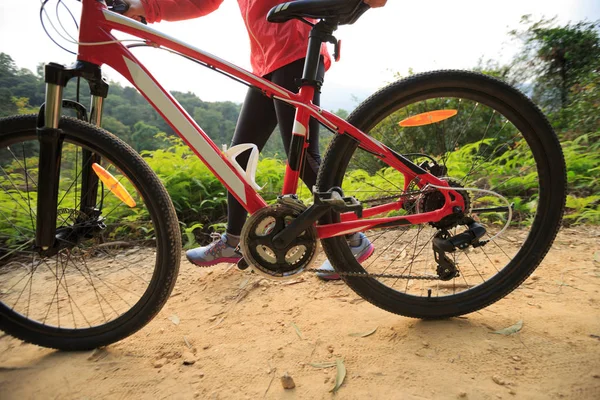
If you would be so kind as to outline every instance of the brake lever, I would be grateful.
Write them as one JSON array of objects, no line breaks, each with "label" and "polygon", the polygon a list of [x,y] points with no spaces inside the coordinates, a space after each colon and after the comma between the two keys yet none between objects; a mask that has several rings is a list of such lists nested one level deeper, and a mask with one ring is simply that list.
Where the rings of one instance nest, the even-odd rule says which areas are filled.
[{"label": "brake lever", "polygon": [[[112,1],[112,5],[107,8],[112,11],[120,14],[124,14],[125,12],[129,10],[129,5],[125,2],[121,0],[114,0]],[[147,25],[147,21],[146,21],[145,17],[140,17],[140,22],[146,25]]]}]

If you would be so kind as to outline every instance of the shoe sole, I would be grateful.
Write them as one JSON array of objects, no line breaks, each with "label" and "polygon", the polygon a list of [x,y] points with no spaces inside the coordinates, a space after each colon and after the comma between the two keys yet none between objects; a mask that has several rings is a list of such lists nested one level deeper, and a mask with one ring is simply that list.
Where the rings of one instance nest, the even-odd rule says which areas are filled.
[{"label": "shoe sole", "polygon": [[222,263],[237,263],[242,258],[221,258],[206,262],[196,262],[186,256],[187,260],[191,263],[197,266],[202,267],[207,267],[216,265]]},{"label": "shoe sole", "polygon": [[[360,264],[361,263],[367,260],[374,253],[375,249],[373,245],[371,244],[367,251],[360,256],[357,260]],[[317,275],[320,279],[325,280],[339,280],[342,278],[336,273],[328,275],[322,274],[324,275],[317,273]]]}]

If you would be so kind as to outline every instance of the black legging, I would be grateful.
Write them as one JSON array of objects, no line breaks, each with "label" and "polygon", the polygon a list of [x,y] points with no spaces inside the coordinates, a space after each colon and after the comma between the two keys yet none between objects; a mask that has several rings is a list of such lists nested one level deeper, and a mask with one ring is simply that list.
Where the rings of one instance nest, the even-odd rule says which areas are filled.
[{"label": "black legging", "polygon": [[[248,91],[242,107],[232,142],[232,146],[245,143],[255,143],[261,152],[276,125],[278,125],[286,153],[289,157],[289,151],[295,114],[296,109],[280,101],[276,101],[265,96],[258,89],[250,88]],[[316,176],[321,162],[319,150],[319,123],[312,118],[309,125],[309,145],[305,158],[305,163],[301,178],[310,189],[316,184]],[[301,78],[305,59],[300,59],[276,70],[263,77],[274,83],[295,93],[299,92],[296,80]],[[236,236],[240,234],[247,216],[246,211],[230,192],[228,194],[228,223],[227,232]],[[249,150],[237,157],[240,166],[245,169],[248,161]],[[323,60],[321,59],[318,74],[318,80],[323,80],[325,70]],[[317,90],[314,95],[313,104],[320,105],[320,94]]]}]

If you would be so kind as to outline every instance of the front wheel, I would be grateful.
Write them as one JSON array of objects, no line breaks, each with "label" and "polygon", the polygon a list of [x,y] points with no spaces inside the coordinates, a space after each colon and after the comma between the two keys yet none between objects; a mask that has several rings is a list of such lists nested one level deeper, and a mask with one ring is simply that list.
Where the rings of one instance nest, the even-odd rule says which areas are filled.
[{"label": "front wheel", "polygon": [[[349,117],[350,123],[456,188],[470,188],[459,192],[465,201],[465,214],[485,227],[487,245],[447,254],[455,269],[449,276],[441,275],[431,241],[438,235],[455,235],[465,230],[458,219],[448,219],[428,224],[363,232],[376,248],[375,253],[361,264],[354,257],[349,244],[343,236],[322,240],[323,247],[331,263],[355,292],[377,306],[394,313],[417,318],[446,318],[476,311],[504,297],[526,279],[540,263],[550,248],[560,226],[566,194],[566,168],[561,148],[556,135],[540,110],[523,94],[500,81],[480,74],[456,71],[441,71],[414,76],[383,88],[360,105]],[[403,198],[402,209],[391,211],[388,216],[434,211],[444,206],[444,197],[434,190],[424,191],[417,181],[406,182],[403,174],[385,164],[375,155],[365,151],[349,135],[338,135],[330,144],[319,172],[317,184],[321,192],[339,185],[347,196],[355,196],[366,208]],[[513,218],[507,230],[496,236],[507,223],[509,209],[499,197],[476,189],[484,189],[504,196],[511,204]],[[344,272],[379,274],[376,278],[343,276]],[[331,214],[320,223],[339,222],[339,214]]]},{"label": "front wheel", "polygon": [[22,340],[42,346],[66,350],[85,350],[113,343],[139,330],[155,316],[167,300],[176,280],[180,261],[181,241],[175,211],[165,188],[143,159],[130,147],[108,132],[71,118],[62,118],[59,126],[63,132],[56,226],[56,239],[52,247],[45,249],[36,248],[38,187],[40,146],[36,131],[37,115],[0,118],[0,329]]}]

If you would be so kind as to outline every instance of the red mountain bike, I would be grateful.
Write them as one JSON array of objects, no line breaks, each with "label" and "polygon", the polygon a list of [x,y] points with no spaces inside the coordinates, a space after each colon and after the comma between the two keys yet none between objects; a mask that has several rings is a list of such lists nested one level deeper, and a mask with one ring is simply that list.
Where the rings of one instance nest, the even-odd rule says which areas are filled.
[{"label": "red mountain bike", "polygon": [[[181,237],[175,210],[166,190],[142,157],[118,138],[100,128],[108,84],[102,79],[100,65],[108,64],[132,83],[212,172],[250,213],[241,238],[244,260],[258,273],[271,278],[288,278],[310,269],[320,241],[329,260],[347,284],[364,299],[390,312],[418,318],[444,318],[472,312],[501,299],[526,279],[546,255],[560,226],[565,200],[565,165],[558,139],[544,116],[525,95],[494,78],[470,72],[444,71],[417,75],[385,87],[367,99],[345,120],[312,104],[313,93],[321,86],[315,76],[322,42],[338,43],[333,34],[339,25],[354,23],[368,7],[359,0],[301,0],[282,4],[270,10],[268,21],[281,24],[295,17],[313,25],[308,43],[305,70],[296,94],[214,56],[119,14],[122,4],[107,5],[104,0],[83,0],[77,61],[71,68],[52,63],[45,66],[46,101],[38,116],[19,116],[0,119],[0,330],[37,345],[65,349],[88,349],[118,341],[145,326],[164,305],[175,283],[180,260]],[[222,151],[127,48],[142,45],[168,50],[257,89],[269,97],[288,104],[297,110],[282,196],[272,205],[264,201],[255,180],[257,152],[251,144]],[[310,132],[306,128],[311,117],[335,134],[323,160],[310,207],[295,195]],[[63,89],[72,78],[85,78],[91,89],[91,113],[79,103],[63,100]],[[361,264],[353,257],[345,235],[364,232],[376,248],[375,254]],[[140,38],[142,42],[126,46],[110,32],[119,31]],[[244,171],[235,156],[246,149],[255,154]],[[79,118],[62,117],[62,109],[74,110]]]}]

